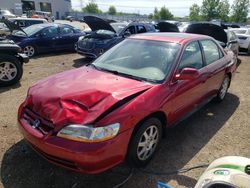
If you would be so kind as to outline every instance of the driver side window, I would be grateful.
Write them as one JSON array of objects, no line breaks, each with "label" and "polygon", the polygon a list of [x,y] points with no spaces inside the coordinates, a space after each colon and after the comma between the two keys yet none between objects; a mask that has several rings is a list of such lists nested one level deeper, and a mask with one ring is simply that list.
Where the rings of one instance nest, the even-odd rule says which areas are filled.
[{"label": "driver side window", "polygon": [[135,26],[131,26],[127,28],[125,32],[127,31],[131,34],[135,34],[136,33],[135,30]]},{"label": "driver side window", "polygon": [[53,37],[58,35],[58,31],[57,27],[52,26],[52,27],[47,28],[43,30],[42,34],[44,35],[42,36],[49,37]]},{"label": "driver side window", "polygon": [[182,72],[180,71],[184,68],[190,68],[201,69],[203,67],[203,63],[201,50],[198,42],[196,40],[195,42],[191,42],[185,49],[184,51],[179,65],[178,72]]}]

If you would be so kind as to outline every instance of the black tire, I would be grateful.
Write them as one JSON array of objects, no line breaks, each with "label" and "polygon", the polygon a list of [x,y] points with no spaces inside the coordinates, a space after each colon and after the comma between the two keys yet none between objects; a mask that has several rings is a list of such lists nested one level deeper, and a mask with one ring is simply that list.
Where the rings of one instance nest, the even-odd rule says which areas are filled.
[{"label": "black tire", "polygon": [[247,55],[250,55],[250,44],[247,50]]},{"label": "black tire", "polygon": [[[157,150],[162,137],[162,124],[160,120],[156,118],[149,118],[144,121],[134,133],[132,136],[129,146],[128,150],[127,159],[130,165],[138,167],[142,167],[146,165],[147,165],[154,155]],[[157,138],[158,140],[154,147],[152,144],[152,146],[150,146],[155,148],[151,151],[150,152],[148,157],[143,160],[139,158],[139,153],[141,153],[144,148],[140,149],[142,150],[138,149],[141,147],[146,147],[144,146],[139,146],[139,142],[140,144],[144,137],[144,133],[150,131],[151,129],[149,128],[156,128],[158,132],[158,136]],[[147,144],[146,140],[145,141]]]},{"label": "black tire", "polygon": [[231,81],[229,76],[227,75],[225,75],[225,76],[222,83],[220,88],[218,92],[216,98],[215,96],[215,101],[218,102],[222,102],[226,96],[227,94],[228,89],[230,85],[230,81]]},{"label": "black tire", "polygon": [[[0,55],[0,86],[8,86],[16,84],[21,78],[23,74],[23,68],[21,63],[16,57],[9,55]],[[11,73],[11,77],[12,76],[14,77],[11,79],[7,78],[7,76],[1,77],[1,73],[2,75],[4,74],[3,71],[7,72],[5,71],[7,70],[3,70],[3,66],[6,65],[7,61],[10,65],[12,70],[13,69],[16,68],[16,72]]]},{"label": "black tire", "polygon": [[29,57],[33,57],[37,54],[37,50],[35,46],[31,45],[28,45],[23,48],[23,53],[24,53]]}]

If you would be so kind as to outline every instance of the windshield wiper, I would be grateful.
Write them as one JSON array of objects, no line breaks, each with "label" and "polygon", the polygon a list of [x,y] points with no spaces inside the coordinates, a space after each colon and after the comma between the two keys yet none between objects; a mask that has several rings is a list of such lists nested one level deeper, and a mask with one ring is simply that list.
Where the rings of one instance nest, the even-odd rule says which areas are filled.
[{"label": "windshield wiper", "polygon": [[86,66],[91,66],[98,70],[108,72],[113,74],[118,75],[129,78],[140,81],[150,82],[157,83],[157,81],[155,80],[144,78],[139,77],[132,75],[124,73],[114,70],[107,69],[99,67],[93,64],[90,64]]}]

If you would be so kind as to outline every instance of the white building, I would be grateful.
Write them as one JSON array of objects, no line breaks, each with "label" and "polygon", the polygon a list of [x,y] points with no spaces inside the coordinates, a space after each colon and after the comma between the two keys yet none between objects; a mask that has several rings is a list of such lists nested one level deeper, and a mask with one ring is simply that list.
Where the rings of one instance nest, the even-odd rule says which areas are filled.
[{"label": "white building", "polygon": [[0,8],[3,9],[7,9],[17,15],[20,15],[24,13],[29,10],[34,10],[41,11],[50,12],[54,15],[56,19],[61,19],[63,15],[64,17],[71,9],[71,0],[0,0]]}]

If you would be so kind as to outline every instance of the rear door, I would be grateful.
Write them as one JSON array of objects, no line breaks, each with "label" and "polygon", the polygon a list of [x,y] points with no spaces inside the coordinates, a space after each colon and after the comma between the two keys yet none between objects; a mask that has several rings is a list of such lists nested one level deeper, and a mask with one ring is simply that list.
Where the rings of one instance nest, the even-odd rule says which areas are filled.
[{"label": "rear door", "polygon": [[207,83],[205,82],[207,77],[207,71],[204,65],[202,53],[199,42],[195,41],[187,45],[184,51],[177,70],[175,74],[180,73],[183,68],[194,68],[199,71],[199,75],[197,79],[189,80],[180,80],[173,83],[170,90],[173,90],[172,107],[172,111],[174,119],[170,121],[175,122],[191,112],[203,101],[206,95],[207,89]]},{"label": "rear door", "polygon": [[226,58],[225,58],[224,54],[217,44],[212,40],[204,40],[200,41],[204,55],[206,66],[208,71],[207,82],[207,89],[208,97],[211,96],[215,95],[220,87],[225,75],[225,68],[228,62],[226,62]]}]

